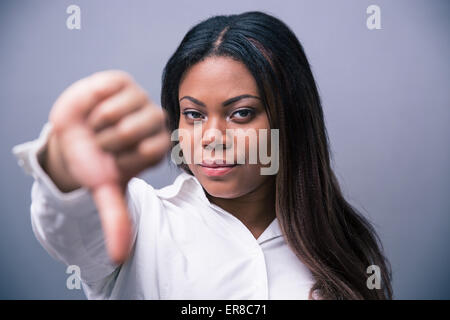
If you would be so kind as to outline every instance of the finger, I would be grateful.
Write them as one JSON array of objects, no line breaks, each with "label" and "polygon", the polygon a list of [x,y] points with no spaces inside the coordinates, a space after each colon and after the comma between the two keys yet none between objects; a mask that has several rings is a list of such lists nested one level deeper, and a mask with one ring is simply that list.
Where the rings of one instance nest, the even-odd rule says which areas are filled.
[{"label": "finger", "polygon": [[120,90],[132,81],[131,77],[122,71],[117,71],[113,70],[96,73],[86,78],[81,79],[73,84],[64,91],[56,101],[52,109],[49,117],[54,126],[54,130],[58,131],[66,127],[70,123],[80,121],[85,118],[91,109],[101,101]]},{"label": "finger", "polygon": [[171,146],[170,135],[168,131],[164,130],[156,135],[145,139],[138,144],[135,148],[130,151],[123,152],[116,155],[115,161],[117,166],[121,172],[125,172],[127,176],[131,177],[136,175],[145,169],[158,163],[166,156]]},{"label": "finger", "polygon": [[100,185],[92,191],[93,196],[99,212],[105,239],[106,247],[112,261],[117,264],[123,263],[126,259],[129,253],[131,245],[132,227],[125,198],[123,194],[123,191],[119,185],[114,183],[108,183]]},{"label": "finger", "polygon": [[104,151],[111,152],[120,152],[121,150],[128,149],[135,144],[144,138],[155,134],[161,131],[165,125],[165,115],[162,109],[148,106],[137,111],[122,119],[116,126],[107,128],[96,134],[96,140],[98,144]]},{"label": "finger", "polygon": [[105,152],[96,144],[94,136],[92,132],[81,124],[77,124],[70,127],[64,131],[58,134],[60,140],[61,150],[67,168],[73,177],[81,184],[89,188],[94,188],[99,185],[103,184],[107,182],[116,181],[119,179],[119,173],[112,155]]},{"label": "finger", "polygon": [[144,90],[135,85],[133,85],[125,89],[103,101],[96,107],[92,111],[88,116],[87,123],[94,131],[99,131],[105,127],[116,123],[127,114],[135,111],[144,106],[148,100],[147,96]]}]

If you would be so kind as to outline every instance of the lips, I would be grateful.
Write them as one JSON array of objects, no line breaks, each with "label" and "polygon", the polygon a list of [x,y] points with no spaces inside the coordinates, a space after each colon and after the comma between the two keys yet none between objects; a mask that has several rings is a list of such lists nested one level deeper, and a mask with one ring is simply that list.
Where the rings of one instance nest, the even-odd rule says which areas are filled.
[{"label": "lips", "polygon": [[200,165],[203,167],[212,168],[231,167],[236,166],[236,164],[232,163],[226,163],[225,161],[215,160],[204,160]]},{"label": "lips", "polygon": [[212,177],[224,176],[228,174],[229,172],[233,171],[236,166],[237,168],[237,164],[233,164],[222,162],[224,163],[220,163],[220,161],[216,160],[204,160],[200,165],[201,171],[206,175]]}]

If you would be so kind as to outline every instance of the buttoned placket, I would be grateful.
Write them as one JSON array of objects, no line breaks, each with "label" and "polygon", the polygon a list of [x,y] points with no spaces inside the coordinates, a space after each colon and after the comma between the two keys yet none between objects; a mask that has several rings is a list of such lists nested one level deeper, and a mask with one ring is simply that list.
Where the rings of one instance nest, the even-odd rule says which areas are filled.
[{"label": "buttoned placket", "polygon": [[246,241],[246,243],[251,243],[251,249],[249,253],[256,261],[256,269],[254,287],[256,295],[255,299],[268,299],[268,282],[265,258],[262,247],[261,246],[250,231],[240,220],[230,213],[216,205],[212,203],[209,203],[209,207],[216,211],[216,212],[225,216],[227,220],[233,224],[233,229],[242,234]]},{"label": "buttoned placket", "polygon": [[273,221],[260,236],[257,240],[246,226],[240,220],[230,213],[215,204],[210,202],[206,196],[205,192],[199,182],[193,177],[191,177],[195,182],[198,188],[200,188],[199,193],[202,201],[215,212],[221,215],[221,220],[226,220],[227,224],[232,226],[232,227],[243,239],[246,243],[250,244],[250,249],[248,254],[255,258],[257,267],[256,267],[254,287],[255,293],[255,299],[259,299],[264,300],[269,298],[268,282],[268,278],[264,253],[261,244],[274,238],[276,236],[266,236],[270,231],[273,223],[277,221]]}]

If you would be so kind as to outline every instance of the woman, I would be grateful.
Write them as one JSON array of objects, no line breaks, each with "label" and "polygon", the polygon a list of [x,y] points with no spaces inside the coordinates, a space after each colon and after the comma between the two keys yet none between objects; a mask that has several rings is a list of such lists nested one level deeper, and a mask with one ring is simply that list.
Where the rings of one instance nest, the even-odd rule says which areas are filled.
[{"label": "woman", "polygon": [[[329,147],[321,104],[314,79],[302,47],[293,33],[284,23],[272,16],[259,12],[247,12],[239,15],[215,16],[190,29],[164,68],[161,101],[164,112],[157,111],[128,76],[115,72],[96,74],[73,85],[62,94],[52,110],[50,121],[33,150],[43,169],[31,160],[31,167],[36,179],[33,189],[32,221],[35,234],[46,249],[63,262],[80,266],[85,290],[90,298],[218,298],[251,299],[255,298],[384,299],[392,299],[390,270],[373,227],[344,199],[330,164]],[[172,137],[172,158],[180,151],[182,173],[172,185],[157,191],[134,175],[160,161],[170,147],[165,122]],[[271,158],[277,162],[275,174],[262,174],[266,164],[249,162],[251,150],[267,142]],[[367,268],[372,265],[379,267],[382,285],[381,289],[369,289]],[[236,140],[250,130],[258,132],[257,141],[245,140],[245,148],[238,149]],[[102,224],[106,239],[106,249],[99,229]],[[223,150],[232,155],[225,160]],[[107,262],[108,251],[114,262]],[[126,191],[126,201],[120,196]]]}]

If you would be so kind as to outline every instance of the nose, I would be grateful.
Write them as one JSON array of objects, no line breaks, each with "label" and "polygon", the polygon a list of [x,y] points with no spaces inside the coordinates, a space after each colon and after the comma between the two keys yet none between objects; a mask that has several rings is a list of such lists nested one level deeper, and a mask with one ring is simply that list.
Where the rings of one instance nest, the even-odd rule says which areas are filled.
[{"label": "nose", "polygon": [[221,148],[226,149],[230,148],[231,144],[231,138],[227,136],[226,127],[225,123],[219,119],[209,119],[204,126],[202,136],[202,147],[205,149],[214,149]]}]

